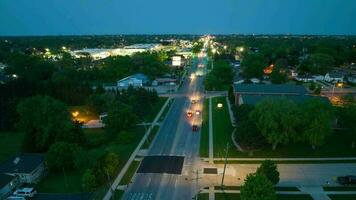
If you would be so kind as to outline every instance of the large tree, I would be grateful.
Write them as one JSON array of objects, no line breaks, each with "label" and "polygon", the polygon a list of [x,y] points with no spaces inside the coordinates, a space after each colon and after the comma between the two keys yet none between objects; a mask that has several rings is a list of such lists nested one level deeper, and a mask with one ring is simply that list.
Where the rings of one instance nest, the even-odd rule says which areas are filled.
[{"label": "large tree", "polygon": [[132,127],[135,126],[138,121],[138,118],[133,111],[132,107],[128,105],[121,103],[114,103],[109,111],[107,116],[104,121],[106,125],[106,131],[111,135],[116,135],[120,132]]},{"label": "large tree", "polygon": [[22,101],[18,104],[17,109],[19,116],[19,121],[18,126],[22,131],[26,133],[26,137],[25,144],[26,149],[30,151],[41,152],[46,151],[52,143],[59,141],[78,142],[78,135],[74,134],[74,126],[71,120],[70,115],[67,109],[66,105],[55,99],[51,97],[47,96],[33,96],[35,97],[30,97]]},{"label": "large tree", "polygon": [[254,53],[250,53],[245,55],[243,60],[241,64],[242,70],[243,68],[243,73],[246,78],[251,78],[255,77],[258,78],[262,77],[263,73],[263,69],[268,66],[268,62],[262,54]]},{"label": "large tree", "polygon": [[279,182],[280,178],[279,177],[279,173],[277,167],[277,166],[273,161],[269,160],[264,160],[261,164],[259,168],[257,169],[256,173],[260,173],[265,175],[271,182],[271,183],[275,185]]},{"label": "large tree", "polygon": [[297,107],[295,103],[286,99],[279,99],[275,100],[269,99],[265,99],[256,105],[254,110],[250,114],[251,119],[256,122],[257,127],[261,132],[265,136],[268,143],[272,144],[274,150],[278,144],[287,144],[294,135],[296,135],[296,129],[299,124],[299,115]]},{"label": "large tree", "polygon": [[46,159],[47,167],[51,170],[56,171],[60,171],[63,169],[72,169],[74,166],[73,161],[74,157],[73,154],[77,147],[76,145],[64,142],[59,142],[52,144],[46,155]]},{"label": "large tree", "polygon": [[241,193],[241,200],[275,200],[277,199],[275,191],[273,186],[266,176],[260,173],[255,173],[257,174],[250,174],[246,177],[244,185],[242,186],[240,191]]}]

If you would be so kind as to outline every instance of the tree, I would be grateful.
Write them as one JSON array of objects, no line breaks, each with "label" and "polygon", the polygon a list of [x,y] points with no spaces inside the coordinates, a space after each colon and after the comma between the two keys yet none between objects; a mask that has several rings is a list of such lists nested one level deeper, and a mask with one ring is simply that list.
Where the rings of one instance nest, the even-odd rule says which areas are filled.
[{"label": "tree", "polygon": [[341,108],[340,111],[340,117],[338,121],[341,127],[342,128],[350,135],[352,139],[351,143],[352,148],[356,147],[355,146],[356,138],[356,104],[346,104],[345,107]]},{"label": "tree", "polygon": [[322,145],[325,141],[326,137],[331,134],[331,128],[333,116],[333,111],[331,106],[328,102],[324,102],[318,99],[311,99],[304,103],[302,107],[302,115],[301,119],[303,119],[301,127],[303,127],[303,133],[305,140],[311,144],[313,149],[314,149],[318,146]]},{"label": "tree", "polygon": [[307,62],[309,65],[310,72],[314,73],[315,74],[324,74],[328,72],[333,66],[334,68],[335,61],[333,57],[328,54],[322,53],[314,53],[316,54],[311,54],[309,59]]},{"label": "tree", "polygon": [[51,145],[46,155],[46,160],[47,166],[50,170],[55,171],[60,171],[63,169],[72,169],[74,165],[73,164],[73,153],[77,147],[73,144],[72,144],[64,142],[58,142]]},{"label": "tree", "polygon": [[223,60],[216,60],[214,63],[214,67],[211,72],[207,75],[205,80],[204,85],[207,90],[228,90],[228,87],[232,84],[233,76],[233,72],[231,67],[227,61]]},{"label": "tree", "polygon": [[109,110],[108,115],[105,119],[106,129],[107,133],[111,135],[116,135],[120,132],[129,128],[135,126],[138,121],[137,117],[134,113],[132,107],[128,105],[120,103],[117,103],[111,106],[113,107]]},{"label": "tree", "polygon": [[279,177],[279,173],[277,169],[277,166],[273,161],[269,160],[264,160],[261,164],[259,168],[257,169],[256,173],[260,173],[265,175],[271,182],[274,186],[275,185],[279,182],[280,178]]},{"label": "tree", "polygon": [[95,189],[96,185],[96,178],[92,170],[90,169],[88,169],[83,173],[82,177],[82,181],[81,179],[83,188],[85,191],[93,191]]},{"label": "tree", "polygon": [[257,174],[250,174],[246,177],[244,185],[242,186],[240,191],[241,196],[241,200],[276,200],[276,194],[273,186],[266,176],[260,173],[255,173]]},{"label": "tree", "polygon": [[281,143],[286,145],[290,140],[290,139],[296,135],[296,130],[299,124],[299,119],[298,110],[296,104],[286,99],[279,99],[275,100],[269,99],[265,99],[257,104],[254,109],[249,116],[252,120],[256,122],[257,129],[261,131],[262,135],[266,137],[267,142],[271,144],[273,149],[276,149],[277,145]]},{"label": "tree", "polygon": [[265,145],[266,141],[262,134],[260,132],[257,128],[255,122],[249,119],[247,119],[239,122],[237,127],[236,130],[236,135],[235,140],[245,149],[256,149],[264,145]]},{"label": "tree", "polygon": [[271,80],[272,83],[277,84],[281,84],[285,82],[286,82],[287,78],[287,73],[286,75],[285,70],[287,66],[287,61],[284,59],[278,59],[270,76]]},{"label": "tree", "polygon": [[262,54],[252,53],[250,53],[245,56],[241,64],[242,70],[243,68],[243,74],[244,74],[246,78],[254,78],[252,77],[260,78],[262,77],[264,68],[269,64]]},{"label": "tree", "polygon": [[109,152],[107,152],[104,154],[98,159],[94,168],[94,173],[97,178],[101,181],[104,181],[115,175],[118,169],[119,165],[119,158],[115,153]]},{"label": "tree", "polygon": [[17,111],[19,115],[19,121],[18,125],[19,129],[26,133],[25,147],[28,151],[41,152],[46,151],[52,143],[59,141],[63,141],[72,142],[77,139],[75,134],[73,134],[73,124],[70,118],[70,115],[65,105],[59,101],[51,97],[47,96],[33,96],[35,97],[30,97],[20,102],[17,107]]}]

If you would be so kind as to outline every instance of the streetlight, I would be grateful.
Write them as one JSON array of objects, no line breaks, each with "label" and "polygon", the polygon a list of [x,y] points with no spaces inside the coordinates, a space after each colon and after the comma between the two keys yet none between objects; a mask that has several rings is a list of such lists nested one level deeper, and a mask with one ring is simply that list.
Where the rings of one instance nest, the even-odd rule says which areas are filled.
[{"label": "streetlight", "polygon": [[224,106],[223,105],[222,103],[218,103],[217,106],[218,109],[220,109]]}]

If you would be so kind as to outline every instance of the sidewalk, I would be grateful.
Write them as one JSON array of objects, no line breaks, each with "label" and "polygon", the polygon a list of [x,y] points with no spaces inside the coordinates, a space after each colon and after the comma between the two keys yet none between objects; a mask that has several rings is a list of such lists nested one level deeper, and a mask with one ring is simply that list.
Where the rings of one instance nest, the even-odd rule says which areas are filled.
[{"label": "sidewalk", "polygon": [[[265,157],[267,158],[227,158],[228,161],[262,161],[268,159],[268,160],[279,161],[335,161],[352,160],[356,160],[356,157],[334,157],[316,158],[271,158]],[[210,161],[210,157],[208,158],[200,158],[204,161]],[[213,158],[214,161],[218,161],[224,159],[222,158]]]},{"label": "sidewalk", "polygon": [[168,98],[165,103],[162,107],[158,114],[156,116],[154,120],[151,124],[150,126],[132,154],[116,178],[111,186],[111,187],[107,192],[103,199],[104,200],[110,200],[112,195],[112,191],[116,191],[115,190],[118,186],[121,180],[130,166],[133,161],[140,150],[142,146],[145,142],[150,133],[154,126],[157,122],[170,101],[170,98]]},{"label": "sidewalk", "polygon": [[214,163],[213,158],[214,160],[213,154],[214,150],[213,152],[213,128],[212,111],[212,98],[209,98],[209,163],[213,164]]}]

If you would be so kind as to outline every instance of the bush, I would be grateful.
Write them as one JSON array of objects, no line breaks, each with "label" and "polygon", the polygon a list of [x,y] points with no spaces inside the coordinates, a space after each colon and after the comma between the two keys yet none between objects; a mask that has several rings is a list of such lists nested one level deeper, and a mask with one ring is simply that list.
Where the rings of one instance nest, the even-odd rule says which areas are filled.
[{"label": "bush", "polygon": [[279,181],[280,180],[279,175],[279,173],[277,169],[277,166],[273,161],[269,160],[264,160],[261,164],[259,168],[258,168],[256,172],[259,173],[263,174],[270,180],[272,184],[276,185]]},{"label": "bush", "polygon": [[241,200],[276,200],[276,194],[274,188],[272,184],[265,175],[256,173],[258,174],[250,174],[246,177],[244,185],[241,188]]},{"label": "bush", "polygon": [[71,169],[74,167],[73,156],[73,152],[77,149],[76,145],[64,142],[57,142],[50,146],[49,151],[48,151],[46,156],[47,166],[50,170],[55,171],[59,171],[63,169]]},{"label": "bush", "polygon": [[93,191],[95,188],[97,183],[96,182],[96,178],[92,170],[88,169],[87,169],[82,176],[82,180],[81,180],[83,188],[86,191]]}]

